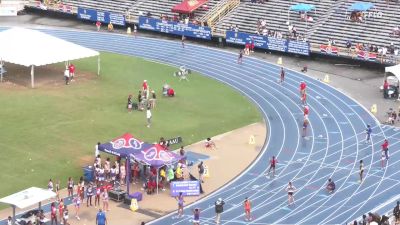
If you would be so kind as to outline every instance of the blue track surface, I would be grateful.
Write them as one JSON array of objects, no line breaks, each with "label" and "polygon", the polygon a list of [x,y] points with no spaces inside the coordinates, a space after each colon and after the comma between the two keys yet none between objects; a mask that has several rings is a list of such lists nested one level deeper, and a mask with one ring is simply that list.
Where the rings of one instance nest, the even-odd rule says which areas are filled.
[{"label": "blue track surface", "polygon": [[[246,171],[221,189],[207,197],[185,208],[185,217],[176,219],[174,212],[149,224],[189,224],[192,217],[191,209],[197,207],[201,209],[201,224],[214,224],[214,201],[221,196],[226,203],[222,219],[222,224],[341,224],[350,221],[371,210],[385,212],[391,209],[400,189],[399,175],[400,155],[397,149],[400,145],[400,134],[394,127],[382,126],[359,104],[339,91],[314,79],[292,71],[287,71],[285,84],[281,85],[277,84],[279,67],[254,58],[245,57],[242,66],[235,63],[238,55],[196,45],[189,45],[183,50],[179,42],[145,38],[136,38],[102,33],[56,30],[45,30],[46,33],[98,50],[142,57],[151,60],[176,66],[185,65],[191,69],[229,85],[248,97],[259,107],[268,125],[268,138],[261,154]],[[302,138],[300,129],[303,118],[298,89],[299,83],[303,80],[307,82],[308,103],[311,112],[309,116],[310,124],[307,138]],[[380,146],[385,138],[389,138],[391,157],[385,170],[380,168]],[[268,168],[268,159],[273,155],[278,157],[277,176],[273,179],[268,179],[263,175]],[[290,180],[299,190],[295,193],[296,205],[292,207],[287,207],[287,195],[284,189]],[[252,201],[253,222],[244,221],[243,201],[246,196]],[[333,178],[336,184],[336,192],[330,196],[326,194],[324,188],[329,177]],[[372,145],[364,144],[366,123],[373,127]],[[358,181],[359,163],[362,158],[365,165],[365,181],[360,185]]]}]

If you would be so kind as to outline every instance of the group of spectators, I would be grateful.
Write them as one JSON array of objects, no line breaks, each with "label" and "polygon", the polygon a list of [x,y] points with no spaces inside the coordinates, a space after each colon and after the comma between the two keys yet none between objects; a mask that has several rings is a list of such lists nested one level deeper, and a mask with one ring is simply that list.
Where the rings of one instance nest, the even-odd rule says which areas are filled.
[{"label": "group of spectators", "polygon": [[363,22],[364,14],[363,12],[359,11],[352,11],[350,15],[350,20],[354,22]]},{"label": "group of spectators", "polygon": [[257,25],[257,29],[256,33],[259,35],[271,37],[278,38],[280,39],[283,38],[283,33],[279,31],[276,31],[272,29],[268,29],[267,25],[267,21],[262,19],[258,19]]}]

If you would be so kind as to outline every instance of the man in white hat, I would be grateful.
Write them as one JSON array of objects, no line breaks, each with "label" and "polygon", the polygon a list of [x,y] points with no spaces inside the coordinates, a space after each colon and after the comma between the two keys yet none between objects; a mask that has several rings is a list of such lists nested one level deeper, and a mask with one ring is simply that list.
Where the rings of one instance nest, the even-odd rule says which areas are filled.
[{"label": "man in white hat", "polygon": [[216,214],[215,221],[216,224],[220,224],[220,220],[221,214],[223,211],[223,207],[225,203],[222,199],[223,198],[218,198],[218,199],[215,203],[215,210]]}]

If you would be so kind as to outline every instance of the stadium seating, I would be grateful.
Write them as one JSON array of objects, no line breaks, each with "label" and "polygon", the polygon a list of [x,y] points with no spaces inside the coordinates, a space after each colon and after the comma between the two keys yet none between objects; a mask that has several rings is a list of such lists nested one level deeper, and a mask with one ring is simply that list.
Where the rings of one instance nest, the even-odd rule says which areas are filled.
[{"label": "stadium seating", "polygon": [[372,0],[371,2],[375,4],[374,8],[365,13],[366,17],[366,21],[362,23],[357,23],[350,21],[348,7],[357,0],[270,0],[262,4],[251,3],[250,0],[247,0],[216,24],[216,30],[221,31],[228,30],[231,25],[238,25],[240,31],[251,33],[256,33],[258,19],[263,19],[267,21],[267,28],[285,33],[289,30],[286,23],[288,20],[288,10],[290,6],[299,3],[315,4],[316,8],[316,13],[311,11],[308,15],[312,16],[314,21],[307,24],[299,19],[299,15],[294,12],[290,12],[290,22],[296,27],[299,34],[305,35],[310,42],[314,44],[327,44],[327,39],[332,38],[338,46],[344,47],[347,40],[351,40],[354,43],[366,43],[380,46],[384,45],[389,46],[392,42],[398,46],[400,38],[392,37],[389,36],[393,28],[400,25],[400,19],[396,16],[400,9],[400,4],[393,2],[382,0]]},{"label": "stadium seating", "polygon": [[[366,13],[367,17],[365,22],[359,23],[352,22],[349,18],[350,12],[345,13],[347,8],[357,0],[346,0],[348,1],[341,0],[336,3],[335,8],[319,26],[313,28],[314,30],[309,38],[312,43],[321,43],[326,44],[328,38],[330,37],[334,39],[339,46],[343,46],[347,40],[351,40],[354,43],[358,42],[372,44],[380,46],[384,45],[388,46],[392,42],[398,46],[400,38],[390,37],[389,35],[392,31],[393,28],[400,25],[400,19],[397,15],[400,10],[400,4],[393,2],[388,2],[384,0],[380,0],[370,1],[375,4],[375,8]],[[374,11],[376,15],[382,14],[381,18],[375,17],[373,15]]]},{"label": "stadium seating", "polygon": [[333,0],[316,1],[308,0],[294,0],[290,1],[284,0],[270,0],[262,4],[251,3],[249,0],[247,0],[218,23],[217,24],[217,30],[227,30],[232,25],[238,25],[240,31],[252,33],[256,33],[258,19],[266,20],[268,29],[269,29],[286,33],[288,31],[288,27],[286,23],[288,20],[288,9],[293,5],[300,3],[314,4],[316,7],[316,11],[309,12],[309,15],[313,17],[314,21],[307,23],[303,21],[300,21],[300,16],[295,12],[290,12],[289,20],[296,27],[299,34],[306,35],[307,28],[311,28],[313,24],[317,23],[320,16],[325,14],[326,11],[328,11],[335,1]]},{"label": "stadium seating", "polygon": [[[162,14],[167,16],[169,17],[173,17],[174,15],[178,15],[177,13],[173,13],[171,10],[175,5],[183,1],[181,0],[159,0],[155,1],[151,0],[137,0],[137,2],[129,11],[129,13],[133,21],[136,22],[138,21],[138,16],[147,14],[149,12],[156,17],[158,17]],[[207,13],[207,10],[204,10],[202,6],[200,8],[194,11],[195,15],[196,18],[200,18]],[[216,5],[219,0],[210,0],[206,5],[208,6],[208,10],[209,10],[214,6]]]}]

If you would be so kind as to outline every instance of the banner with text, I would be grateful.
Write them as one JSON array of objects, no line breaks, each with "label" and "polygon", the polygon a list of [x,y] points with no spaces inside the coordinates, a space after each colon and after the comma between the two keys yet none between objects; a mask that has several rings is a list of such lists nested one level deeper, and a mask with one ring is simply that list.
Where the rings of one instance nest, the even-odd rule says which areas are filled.
[{"label": "banner with text", "polygon": [[79,6],[77,14],[79,20],[80,19],[94,21],[99,21],[106,24],[111,23],[115,25],[118,25],[125,26],[125,19],[124,15],[119,14],[110,12],[106,12],[98,11],[93,9],[89,9],[81,8]]},{"label": "banner with text", "polygon": [[191,24],[186,24],[170,21],[163,21],[159,19],[149,18],[150,17],[139,16],[139,28],[142,29],[171,34],[179,35],[183,35],[187,37],[199,38],[204,39],[211,40],[211,28],[204,26],[204,27]]},{"label": "banner with text", "polygon": [[377,60],[377,54],[372,52],[364,51],[359,51],[357,54],[358,59],[369,61],[373,61]]},{"label": "banner with text", "polygon": [[338,55],[339,51],[338,47],[325,45],[320,45],[320,52],[324,54],[333,55]]},{"label": "banner with text", "polygon": [[172,183],[171,181],[170,188],[171,192],[170,192],[172,197],[174,197],[178,196],[181,191],[184,197],[185,196],[196,196],[200,195],[200,185],[199,181],[173,181]]},{"label": "banner with text", "polygon": [[226,31],[226,42],[229,43],[243,45],[253,40],[255,48],[259,48],[278,51],[298,54],[305,55],[309,55],[310,51],[309,43],[301,41],[295,41],[277,38],[245,33],[232,31]]}]

